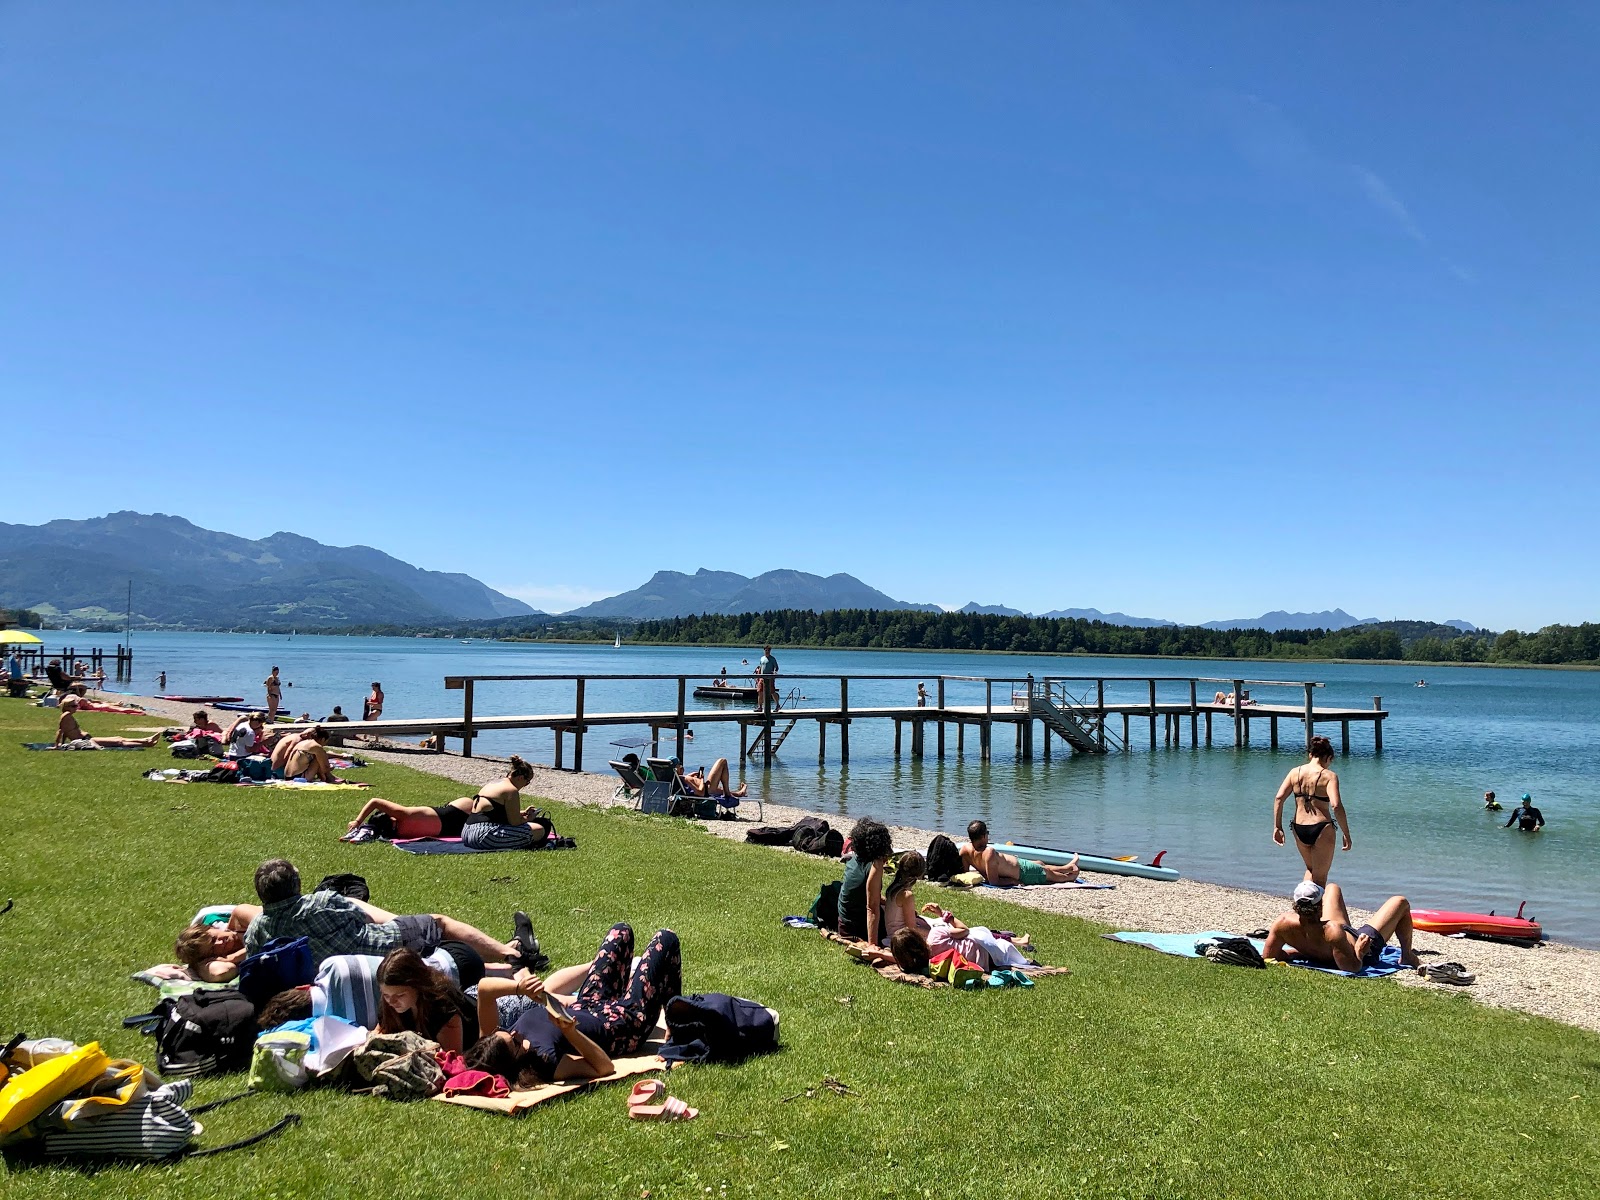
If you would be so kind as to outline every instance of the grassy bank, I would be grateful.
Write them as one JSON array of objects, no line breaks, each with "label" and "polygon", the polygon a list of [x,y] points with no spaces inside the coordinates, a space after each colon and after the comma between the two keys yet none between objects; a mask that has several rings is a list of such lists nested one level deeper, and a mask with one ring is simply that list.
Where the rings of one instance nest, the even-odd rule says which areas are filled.
[{"label": "grassy bank", "polygon": [[[205,785],[159,786],[138,777],[164,753],[28,754],[17,743],[48,738],[51,713],[0,699],[0,771],[7,838],[0,864],[0,895],[17,903],[0,921],[0,1029],[100,1040],[111,1052],[149,1060],[150,1044],[119,1027],[154,996],[126,973],[169,956],[174,932],[200,904],[247,898],[255,864],[279,853],[295,859],[309,883],[330,872],[366,875],[376,902],[397,911],[444,911],[501,934],[514,907],[526,907],[558,962],[586,957],[612,920],[629,919],[642,934],[665,924],[683,937],[686,987],[754,996],[782,1011],[784,1052],[740,1067],[676,1071],[670,1088],[704,1113],[688,1126],[629,1123],[621,1086],[549,1105],[518,1121],[433,1104],[401,1105],[331,1093],[252,1098],[207,1118],[206,1143],[218,1144],[299,1110],[305,1123],[262,1149],[168,1167],[17,1171],[4,1180],[5,1196],[438,1195],[464,1191],[565,1196],[990,1196],[997,1190],[1107,1196],[1499,1195],[1510,1178],[1527,1196],[1591,1196],[1600,1185],[1594,1106],[1600,1039],[1563,1026],[1481,1008],[1462,998],[1280,969],[1258,972],[1180,961],[1102,941],[1097,927],[972,897],[956,906],[969,920],[1032,930],[1048,957],[1076,972],[1029,990],[987,994],[932,993],[886,984],[807,933],[783,930],[777,917],[804,909],[831,865],[724,841],[663,818],[561,808],[557,823],[581,848],[561,854],[426,858],[336,842],[354,794],[286,796]],[[448,783],[398,766],[360,772],[402,803],[439,803],[456,793]],[[861,1094],[793,1098],[831,1074]],[[94,733],[141,725],[90,714],[84,722]],[[239,1079],[204,1082],[202,1100],[232,1093]]]}]

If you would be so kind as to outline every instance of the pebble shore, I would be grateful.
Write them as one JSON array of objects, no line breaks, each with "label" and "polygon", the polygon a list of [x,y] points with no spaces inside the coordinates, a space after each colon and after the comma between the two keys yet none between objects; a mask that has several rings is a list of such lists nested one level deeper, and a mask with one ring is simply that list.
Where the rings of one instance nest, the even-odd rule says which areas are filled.
[{"label": "pebble shore", "polygon": [[[1464,992],[1483,1004],[1538,1015],[1600,1033],[1600,952],[1550,941],[1531,949],[1472,939],[1450,938],[1418,932],[1413,943],[1424,962],[1460,962],[1478,978],[1469,988],[1432,984],[1416,973],[1402,972],[1392,977],[1402,985]],[[1287,906],[1287,897],[1183,879],[1173,882],[1090,874],[1089,880],[1115,883],[1114,891],[1030,889],[1011,892],[1004,899],[1021,907],[1079,917],[1122,930],[1185,932],[1222,928],[1241,934],[1269,925]],[[368,748],[352,738],[346,746],[373,760],[394,762],[474,788],[504,774],[505,760]],[[612,776],[535,767],[535,779],[525,791],[530,796],[566,804],[611,807],[618,780]],[[195,706],[137,697],[117,697],[164,718],[184,723]],[[820,816],[838,826],[840,817],[766,802],[764,824],[787,825],[805,816]],[[924,849],[937,831],[960,837],[963,831],[938,831],[891,825],[896,847]],[[741,842],[755,819],[699,822],[712,834]],[[1358,908],[1351,913],[1358,922],[1371,914]],[[358,722],[346,727],[346,733],[359,729]]]}]

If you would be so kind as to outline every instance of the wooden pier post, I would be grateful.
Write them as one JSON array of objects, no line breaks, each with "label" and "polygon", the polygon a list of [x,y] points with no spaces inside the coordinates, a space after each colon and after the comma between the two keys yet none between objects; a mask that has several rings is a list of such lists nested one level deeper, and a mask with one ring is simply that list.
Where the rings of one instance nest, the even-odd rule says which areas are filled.
[{"label": "wooden pier post", "polygon": [[557,725],[553,730],[555,741],[554,761],[553,766],[555,770],[561,770],[563,766],[563,730]]},{"label": "wooden pier post", "polygon": [[991,758],[992,740],[992,681],[986,683],[986,695],[985,714],[980,732],[980,757],[982,761],[987,761]]},{"label": "wooden pier post", "polygon": [[472,751],[474,735],[473,713],[474,701],[474,680],[468,679],[463,682],[464,693],[463,710],[463,757],[469,759],[473,757]]},{"label": "wooden pier post", "polygon": [[[1096,701],[1098,744],[1101,752],[1105,752],[1105,737],[1104,733],[1106,713],[1105,709],[1104,678],[1097,679]],[[1127,743],[1124,735],[1123,749],[1126,750]]]},{"label": "wooden pier post", "polygon": [[1121,713],[1123,726],[1122,740],[1124,749],[1130,747],[1130,714],[1125,710]]},{"label": "wooden pier post", "polygon": [[678,678],[677,703],[675,725],[677,745],[677,756],[682,761],[685,757],[684,751],[685,711],[686,707],[687,677],[681,676]]},{"label": "wooden pier post", "polygon": [[1270,747],[1274,750],[1278,749],[1279,741],[1279,719],[1275,714],[1270,719]]},{"label": "wooden pier post", "polygon": [[944,711],[946,707],[945,686],[945,678],[941,675],[937,682],[937,704],[939,712],[937,735],[937,755],[940,760],[944,759],[946,751],[945,744],[946,725]]},{"label": "wooden pier post", "polygon": [[1034,758],[1034,723],[1030,714],[1021,724],[1024,761],[1032,762]]},{"label": "wooden pier post", "polygon": [[[742,765],[749,757],[748,740],[749,724],[748,720],[739,720],[740,740],[740,760]],[[653,747],[651,756],[656,756]],[[819,749],[819,762],[821,761]]]},{"label": "wooden pier post", "polygon": [[1241,748],[1247,744],[1248,737],[1242,711],[1243,680],[1233,680],[1232,685],[1233,692],[1232,703],[1234,727],[1234,742],[1235,748]]},{"label": "wooden pier post", "polygon": [[957,754],[958,760],[964,760],[964,737],[966,725],[966,720],[957,720]]},{"label": "wooden pier post", "polygon": [[849,724],[848,677],[841,677],[841,703],[840,742],[841,764],[847,764],[849,760]]},{"label": "wooden pier post", "polygon": [[1306,750],[1309,752],[1314,732],[1314,683],[1305,683],[1304,688],[1304,707],[1305,741]]},{"label": "wooden pier post", "polygon": [[1205,714],[1205,746],[1210,747],[1213,742],[1213,715],[1212,711],[1208,709]]},{"label": "wooden pier post", "polygon": [[925,755],[925,730],[926,720],[921,717],[914,717],[911,723],[911,753],[913,758],[922,759]]},{"label": "wooden pier post", "polygon": [[893,722],[894,726],[894,737],[893,752],[895,757],[899,758],[901,753],[902,733],[902,721],[896,717]]},{"label": "wooden pier post", "polygon": [[1150,747],[1152,751],[1156,749],[1157,743],[1156,731],[1157,725],[1157,709],[1156,682],[1152,677],[1149,681],[1150,725]]},{"label": "wooden pier post", "polygon": [[1051,760],[1051,748],[1052,732],[1048,724],[1041,723],[1043,739],[1043,758],[1046,762]]},{"label": "wooden pier post", "polygon": [[1197,684],[1192,678],[1189,682],[1190,698],[1190,704],[1191,748],[1199,745],[1198,724],[1198,707]]},{"label": "wooden pier post", "polygon": [[1347,718],[1340,721],[1341,729],[1341,752],[1343,756],[1348,756],[1350,752],[1350,723]]},{"label": "wooden pier post", "polygon": [[819,718],[818,722],[819,738],[818,759],[819,765],[823,765],[825,761],[826,737],[826,730],[827,724],[826,720]]},{"label": "wooden pier post", "polygon": [[[1383,718],[1374,718],[1375,746],[1375,753],[1381,753],[1383,749]],[[1375,711],[1382,711],[1382,696],[1374,696],[1373,701]]]},{"label": "wooden pier post", "polygon": [[[581,772],[583,768],[584,715],[586,679],[581,677],[576,680],[573,768],[574,772]],[[678,756],[685,759],[683,747],[683,732],[680,727]]]}]

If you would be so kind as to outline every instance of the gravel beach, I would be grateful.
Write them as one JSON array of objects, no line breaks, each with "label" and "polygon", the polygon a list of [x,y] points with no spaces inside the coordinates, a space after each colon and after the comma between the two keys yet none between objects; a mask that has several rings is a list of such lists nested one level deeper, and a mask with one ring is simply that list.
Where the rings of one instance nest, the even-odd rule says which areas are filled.
[{"label": "gravel beach", "polygon": [[[1458,961],[1478,977],[1474,985],[1459,989],[1484,1004],[1535,1014],[1600,1033],[1600,952],[1550,941],[1531,949],[1478,940],[1418,933],[1413,944],[1425,962]],[[1134,878],[1090,875],[1091,879],[1116,883],[1114,890],[1021,889],[1004,898],[1022,907],[1080,917],[1122,930],[1181,932],[1222,929],[1243,933],[1268,925],[1288,906],[1286,897],[1189,880],[1163,882]],[[397,763],[473,787],[503,775],[503,760],[360,748],[363,757]],[[616,777],[535,767],[535,777],[526,794],[560,803],[609,807],[616,787]],[[183,724],[196,706],[130,696],[116,699],[141,705],[153,714]],[[937,831],[964,837],[964,830],[935,831],[891,825],[897,847],[923,849]],[[838,817],[766,802],[764,824],[785,825],[805,816],[821,816],[837,824]],[[711,834],[742,841],[752,819],[702,822]],[[1441,988],[1416,974],[1404,972],[1392,977],[1404,986]],[[1357,908],[1351,913],[1358,922],[1371,914]],[[346,727],[347,735],[360,727],[358,722]]]}]

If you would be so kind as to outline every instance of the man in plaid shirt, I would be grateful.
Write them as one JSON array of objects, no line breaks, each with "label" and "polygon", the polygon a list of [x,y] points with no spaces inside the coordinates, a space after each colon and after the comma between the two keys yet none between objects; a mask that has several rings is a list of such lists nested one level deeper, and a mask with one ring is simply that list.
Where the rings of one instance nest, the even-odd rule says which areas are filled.
[{"label": "man in plaid shirt", "polygon": [[[506,962],[518,965],[537,955],[537,944],[531,937],[531,924],[526,941],[521,934],[511,942],[497,941],[470,925],[439,914],[397,916],[337,893],[323,890],[304,896],[298,871],[289,861],[280,859],[264,862],[255,873],[255,887],[264,911],[251,921],[245,936],[246,955],[254,955],[275,937],[308,937],[314,962],[345,953],[381,956],[404,946],[425,957],[446,941],[459,941],[471,947],[488,962]],[[519,928],[527,920],[519,914]]]}]

